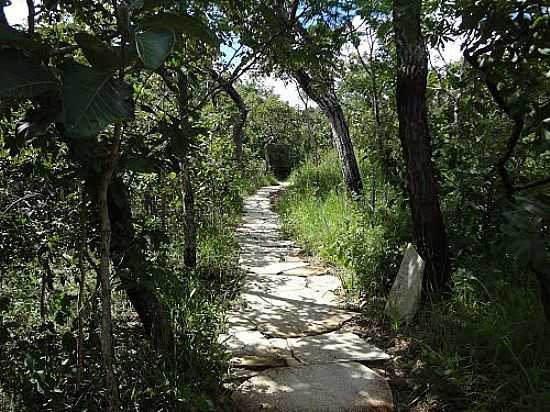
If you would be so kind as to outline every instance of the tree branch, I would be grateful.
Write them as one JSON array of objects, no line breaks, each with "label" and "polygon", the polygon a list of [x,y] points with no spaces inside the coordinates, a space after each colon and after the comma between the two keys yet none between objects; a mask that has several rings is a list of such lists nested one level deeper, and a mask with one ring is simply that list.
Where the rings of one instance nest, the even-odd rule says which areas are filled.
[{"label": "tree branch", "polygon": [[4,8],[10,5],[11,5],[11,1],[7,0],[0,0],[0,24],[9,25],[9,24],[5,15]]},{"label": "tree branch", "polygon": [[26,0],[28,11],[28,32],[29,34],[33,34],[35,30],[35,9],[34,0]]},{"label": "tree branch", "polygon": [[240,119],[233,125],[232,137],[235,146],[234,157],[237,161],[241,161],[242,150],[243,132],[248,114],[248,110],[241,96],[235,88],[232,83],[224,79],[223,76],[211,68],[209,72],[212,79],[219,83],[222,88],[229,96],[236,105],[240,115]]},{"label": "tree branch", "polygon": [[550,177],[545,177],[547,178],[542,179],[526,184],[518,186],[513,186],[513,191],[518,191],[530,189],[537,187],[542,186],[549,184],[550,184]]},{"label": "tree branch", "polygon": [[508,172],[506,168],[506,164],[511,157],[521,137],[524,127],[524,113],[514,111],[506,101],[499,91],[497,86],[492,80],[486,70],[480,66],[476,58],[471,55],[467,48],[464,52],[465,59],[479,74],[481,79],[485,84],[490,93],[500,109],[504,111],[513,123],[512,131],[506,145],[506,149],[497,162],[497,169],[503,181],[505,187],[508,194],[511,195],[515,190]]}]

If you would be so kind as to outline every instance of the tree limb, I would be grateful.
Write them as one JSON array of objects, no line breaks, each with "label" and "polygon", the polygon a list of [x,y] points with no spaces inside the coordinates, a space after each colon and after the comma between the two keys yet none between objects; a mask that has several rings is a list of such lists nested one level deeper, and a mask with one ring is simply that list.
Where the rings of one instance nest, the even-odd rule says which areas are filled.
[{"label": "tree limb", "polygon": [[542,186],[549,184],[550,184],[550,177],[546,177],[546,178],[535,181],[527,184],[516,186],[513,187],[513,191],[518,191],[530,189],[537,187]]},{"label": "tree limb", "polygon": [[26,0],[28,11],[28,32],[29,34],[33,34],[35,30],[35,9],[34,0]]},{"label": "tree limb", "polygon": [[7,0],[0,0],[0,24],[9,25],[9,24],[5,15],[4,8],[10,5],[11,5],[11,1]]},{"label": "tree limb", "polygon": [[523,112],[515,112],[506,101],[499,91],[497,86],[488,75],[487,70],[481,67],[476,58],[472,56],[468,50],[464,50],[464,55],[465,59],[472,67],[478,71],[481,79],[485,84],[490,93],[500,109],[506,113],[513,123],[512,131],[506,145],[506,150],[502,153],[497,162],[497,168],[507,192],[510,196],[514,191],[514,187],[506,166],[514,151],[521,137],[524,127],[525,121]]},{"label": "tree limb", "polygon": [[243,129],[247,119],[248,114],[248,110],[241,96],[230,81],[225,80],[222,75],[218,73],[213,69],[209,69],[209,73],[213,80],[219,83],[223,90],[227,93],[234,103],[239,111],[240,117],[238,121],[234,123],[232,132],[234,145],[235,146],[234,155],[235,160],[240,161],[242,156]]}]

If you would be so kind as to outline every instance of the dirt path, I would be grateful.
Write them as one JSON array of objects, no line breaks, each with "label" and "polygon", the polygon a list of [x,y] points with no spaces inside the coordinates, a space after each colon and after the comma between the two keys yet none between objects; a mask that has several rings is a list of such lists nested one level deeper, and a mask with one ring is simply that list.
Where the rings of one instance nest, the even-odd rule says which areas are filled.
[{"label": "dirt path", "polygon": [[359,314],[342,309],[339,293],[342,283],[325,268],[311,265],[299,255],[299,250],[293,242],[286,239],[281,231],[277,214],[271,208],[271,197],[285,188],[284,184],[263,188],[245,200],[243,222],[236,231],[241,248],[240,264],[247,273],[242,283],[240,303],[229,313],[228,333],[221,337],[232,357],[229,378],[236,386],[232,396],[238,410],[243,412],[264,410],[285,412],[298,411],[393,411],[394,407],[391,391],[385,379],[365,365],[370,362],[387,360],[390,356],[353,333],[340,331],[341,326]]}]

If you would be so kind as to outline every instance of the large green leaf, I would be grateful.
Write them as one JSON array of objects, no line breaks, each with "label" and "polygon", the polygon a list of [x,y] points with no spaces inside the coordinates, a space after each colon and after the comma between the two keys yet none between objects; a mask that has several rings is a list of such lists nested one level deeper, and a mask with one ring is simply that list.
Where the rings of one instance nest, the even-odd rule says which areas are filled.
[{"label": "large green leaf", "polygon": [[208,27],[208,26],[198,19],[188,15],[183,14],[161,13],[147,18],[144,23],[146,27],[153,29],[166,30],[173,30],[179,33],[183,33],[190,37],[203,41],[215,47],[219,46],[219,41],[216,36]]},{"label": "large green leaf", "polygon": [[120,59],[114,49],[100,40],[96,37],[87,33],[77,33],[74,37],[76,42],[81,48],[88,62],[95,67],[109,69],[114,69],[119,65]]},{"label": "large green leaf", "polygon": [[13,50],[0,50],[0,97],[13,97],[28,98],[37,96],[51,90],[59,89],[59,84],[55,78],[46,67],[25,56],[23,53]]},{"label": "large green leaf", "polygon": [[174,46],[175,42],[175,34],[171,31],[149,31],[136,34],[136,47],[139,56],[143,62],[145,67],[154,71],[162,65]]},{"label": "large green leaf", "polygon": [[69,63],[61,67],[63,82],[63,97],[65,108],[65,125],[68,133],[77,136],[88,137],[96,135],[108,125],[114,122],[133,118],[134,111],[132,97],[132,87],[123,81],[113,79],[111,72],[97,69],[74,63]]}]

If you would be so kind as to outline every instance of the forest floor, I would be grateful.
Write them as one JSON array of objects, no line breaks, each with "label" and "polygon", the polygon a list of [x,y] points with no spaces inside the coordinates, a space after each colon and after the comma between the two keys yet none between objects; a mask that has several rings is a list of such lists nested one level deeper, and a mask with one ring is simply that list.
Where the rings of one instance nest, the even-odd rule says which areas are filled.
[{"label": "forest floor", "polygon": [[341,279],[329,268],[313,264],[308,258],[301,256],[301,250],[282,234],[278,215],[272,210],[272,199],[287,187],[284,183],[265,187],[245,200],[243,222],[237,229],[237,238],[241,248],[240,265],[246,273],[241,284],[240,298],[228,315],[228,331],[221,338],[231,355],[229,372],[227,378],[235,408],[240,411],[255,411],[267,408],[274,411],[311,410],[368,410],[387,411],[394,410],[393,396],[383,370],[385,363],[390,361],[390,356],[372,344],[369,339],[356,333],[349,326],[356,323],[360,314],[350,309],[343,294]]}]

